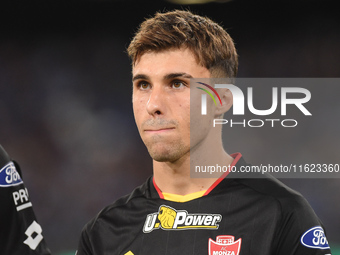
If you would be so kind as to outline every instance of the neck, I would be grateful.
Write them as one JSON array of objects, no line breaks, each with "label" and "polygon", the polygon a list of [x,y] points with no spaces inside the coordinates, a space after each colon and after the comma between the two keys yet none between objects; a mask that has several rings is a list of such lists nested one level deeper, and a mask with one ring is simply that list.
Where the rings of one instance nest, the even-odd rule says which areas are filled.
[{"label": "neck", "polygon": [[208,148],[200,146],[198,149],[193,149],[189,152],[178,160],[174,162],[161,162],[153,161],[154,178],[157,185],[162,192],[181,195],[185,195],[196,192],[209,189],[209,188],[218,178],[221,174],[217,178],[216,176],[208,178],[198,178],[192,178],[190,171],[190,167],[199,166],[205,166],[214,165],[227,166],[231,164],[234,159],[224,151],[222,143],[219,150],[214,149],[212,150],[202,150],[202,148]]}]

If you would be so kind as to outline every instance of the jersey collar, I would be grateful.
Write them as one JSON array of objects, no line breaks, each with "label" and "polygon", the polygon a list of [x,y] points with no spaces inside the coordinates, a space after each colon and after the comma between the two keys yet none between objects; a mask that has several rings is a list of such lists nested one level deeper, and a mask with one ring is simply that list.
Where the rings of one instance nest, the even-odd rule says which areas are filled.
[{"label": "jersey collar", "polygon": [[[225,172],[222,176],[215,181],[205,192],[197,192],[183,196],[176,195],[167,193],[163,194],[162,192],[155,182],[154,178],[152,176],[152,188],[154,188],[159,198],[176,202],[185,202],[204,196],[208,195],[212,191],[228,176],[229,172]],[[231,155],[234,159],[230,166],[230,168],[234,166],[238,166],[240,162],[241,164],[245,161],[239,159],[243,158],[241,153],[233,153],[235,154],[231,154]]]}]

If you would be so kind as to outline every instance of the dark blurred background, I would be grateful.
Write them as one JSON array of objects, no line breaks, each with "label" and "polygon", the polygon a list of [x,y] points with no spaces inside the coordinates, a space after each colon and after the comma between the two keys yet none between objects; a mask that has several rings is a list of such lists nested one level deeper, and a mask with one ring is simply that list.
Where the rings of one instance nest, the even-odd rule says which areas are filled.
[{"label": "dark blurred background", "polygon": [[[143,182],[152,172],[151,160],[140,138],[134,123],[131,102],[131,73],[130,62],[125,51],[139,23],[157,11],[188,8],[194,12],[211,18],[224,26],[235,41],[240,58],[239,77],[340,77],[340,18],[337,1],[317,0],[272,1],[254,0],[211,1],[207,3],[186,5],[183,1],[118,0],[104,1],[47,1],[14,1],[0,6],[0,143],[21,166],[25,183],[28,189],[37,217],[43,228],[43,234],[54,254],[74,254],[82,227],[102,208]],[[299,191],[306,197],[325,225],[330,243],[336,249],[340,244],[339,196],[340,190],[340,179],[291,179],[283,181]],[[263,147],[265,153],[274,149],[276,145],[261,146],[263,141],[254,138],[249,140],[245,157],[249,162],[257,161],[251,152]],[[340,150],[328,149],[328,140],[309,137],[310,144],[324,151],[331,150],[332,154],[338,154]],[[320,110],[329,103],[326,93],[320,100]],[[339,107],[334,112],[340,113]],[[282,144],[289,142],[283,139]]]}]

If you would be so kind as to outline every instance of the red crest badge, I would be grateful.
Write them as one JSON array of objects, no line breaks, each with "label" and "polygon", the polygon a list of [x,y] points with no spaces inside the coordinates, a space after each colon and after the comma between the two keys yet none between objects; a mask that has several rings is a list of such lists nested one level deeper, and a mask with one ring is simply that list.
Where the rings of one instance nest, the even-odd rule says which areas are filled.
[{"label": "red crest badge", "polygon": [[239,255],[239,254],[241,247],[241,243],[242,239],[240,238],[236,241],[234,241],[234,236],[228,235],[221,235],[216,237],[216,241],[215,241],[210,238],[209,239],[209,255]]}]

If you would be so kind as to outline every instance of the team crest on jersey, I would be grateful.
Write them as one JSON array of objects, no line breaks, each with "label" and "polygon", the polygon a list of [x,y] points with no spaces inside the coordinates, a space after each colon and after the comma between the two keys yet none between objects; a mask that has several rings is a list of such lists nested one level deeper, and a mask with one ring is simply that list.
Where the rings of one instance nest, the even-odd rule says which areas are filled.
[{"label": "team crest on jersey", "polygon": [[21,180],[20,176],[16,170],[15,166],[12,161],[6,165],[0,170],[0,187],[4,187],[15,186],[20,184],[23,183],[22,178]]},{"label": "team crest on jersey", "polygon": [[219,214],[189,213],[185,210],[177,210],[171,207],[162,204],[159,208],[158,212],[147,215],[143,230],[144,233],[149,233],[155,229],[172,230],[202,229],[206,229],[215,230],[219,227],[218,223],[222,220],[222,216]]},{"label": "team crest on jersey", "polygon": [[210,238],[209,239],[209,255],[239,255],[239,254],[241,247],[241,243],[242,239],[240,238],[236,241],[234,241],[234,236],[228,235],[221,235],[216,237],[216,241],[215,241]]},{"label": "team crest on jersey", "polygon": [[309,248],[322,249],[328,249],[330,248],[328,244],[328,242],[323,229],[321,226],[317,226],[308,230],[302,235],[301,239],[301,243],[305,246]]}]

